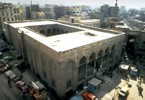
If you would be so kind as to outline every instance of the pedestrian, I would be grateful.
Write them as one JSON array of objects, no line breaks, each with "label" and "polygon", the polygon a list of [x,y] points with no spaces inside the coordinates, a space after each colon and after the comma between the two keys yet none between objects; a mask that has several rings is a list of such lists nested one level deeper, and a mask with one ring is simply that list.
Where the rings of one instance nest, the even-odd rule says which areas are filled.
[{"label": "pedestrian", "polygon": [[27,86],[24,86],[22,89],[23,94],[21,95],[23,95],[23,99],[25,99],[27,90]]},{"label": "pedestrian", "polygon": [[11,84],[11,80],[9,76],[8,79],[8,84],[10,88],[12,87]]}]

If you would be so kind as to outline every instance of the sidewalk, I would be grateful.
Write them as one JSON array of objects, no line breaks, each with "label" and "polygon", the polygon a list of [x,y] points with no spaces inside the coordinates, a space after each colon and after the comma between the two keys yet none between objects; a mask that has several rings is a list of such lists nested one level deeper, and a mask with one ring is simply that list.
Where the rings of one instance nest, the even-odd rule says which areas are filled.
[{"label": "sidewalk", "polygon": [[100,86],[99,90],[96,94],[96,95],[100,100],[104,95],[105,97],[105,93],[106,94],[115,88],[117,88],[115,87],[119,85],[117,84],[119,84],[121,80],[120,81],[120,76],[116,74],[118,74],[116,71],[114,72],[115,74],[113,78],[106,77],[108,76],[103,76],[103,80],[106,82],[104,83]]}]

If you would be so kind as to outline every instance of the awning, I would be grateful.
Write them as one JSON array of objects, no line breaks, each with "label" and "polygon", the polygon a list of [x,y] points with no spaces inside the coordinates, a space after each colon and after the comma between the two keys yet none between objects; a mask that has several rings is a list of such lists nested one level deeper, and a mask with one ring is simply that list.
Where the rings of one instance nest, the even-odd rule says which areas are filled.
[{"label": "awning", "polygon": [[92,78],[88,83],[96,87],[97,86],[102,82],[101,80],[94,78]]}]

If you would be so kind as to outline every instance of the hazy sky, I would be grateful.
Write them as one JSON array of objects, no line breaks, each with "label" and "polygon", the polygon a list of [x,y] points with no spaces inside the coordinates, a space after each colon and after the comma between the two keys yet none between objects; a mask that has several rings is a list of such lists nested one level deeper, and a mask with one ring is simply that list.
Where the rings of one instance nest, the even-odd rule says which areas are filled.
[{"label": "hazy sky", "polygon": [[[47,4],[51,4],[66,5],[70,5],[68,6],[73,5],[88,5],[94,7],[99,7],[104,4],[108,4],[112,6],[113,5],[115,5],[116,0],[32,0],[32,2],[33,4],[37,4],[39,3],[40,5]],[[144,7],[145,9],[145,0],[118,0],[118,4],[119,6],[124,5],[127,7],[125,8],[140,8]],[[24,3],[26,4],[30,4],[30,2],[31,0],[0,0],[0,1],[5,2],[19,3],[24,4]]]}]

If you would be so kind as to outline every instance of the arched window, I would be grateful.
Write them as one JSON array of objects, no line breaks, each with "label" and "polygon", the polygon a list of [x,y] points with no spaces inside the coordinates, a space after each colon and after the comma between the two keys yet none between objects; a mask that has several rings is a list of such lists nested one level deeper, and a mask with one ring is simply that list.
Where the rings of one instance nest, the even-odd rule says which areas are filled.
[{"label": "arched window", "polygon": [[115,45],[113,45],[111,49],[111,51],[115,51]]},{"label": "arched window", "polygon": [[84,80],[86,75],[86,71],[87,59],[86,57],[82,57],[79,62],[78,75],[78,81],[80,81]]},{"label": "arched window", "polygon": [[45,30],[40,30],[39,32],[43,34],[45,34]]},{"label": "arched window", "polygon": [[114,57],[115,51],[115,45],[113,45],[111,49],[111,51],[109,57],[112,58]]},{"label": "arched window", "polygon": [[98,54],[98,57],[102,57],[103,55],[103,50],[100,50]]},{"label": "arched window", "polygon": [[58,28],[57,31],[58,35],[60,32],[60,30]]},{"label": "arched window", "polygon": [[97,54],[93,53],[90,55],[89,62],[89,66],[94,67],[95,63],[96,55]]},{"label": "arched window", "polygon": [[80,60],[79,62],[79,66],[80,65],[86,64],[87,60],[87,58],[83,56]]},{"label": "arched window", "polygon": [[105,51],[105,54],[108,54],[110,51],[109,47],[107,47]]},{"label": "arched window", "polygon": [[89,64],[87,66],[87,76],[89,77],[94,75],[94,71],[96,58],[96,54],[94,53],[93,52],[90,56],[89,60]]},{"label": "arched window", "polygon": [[52,34],[55,34],[56,33],[56,29],[54,28],[53,27]]},{"label": "arched window", "polygon": [[47,29],[47,33],[50,34],[51,34],[51,29]]}]

